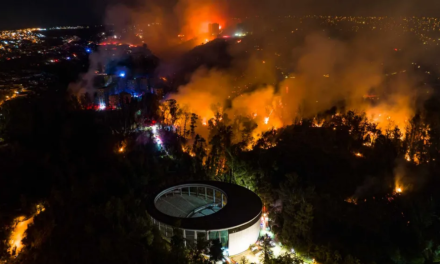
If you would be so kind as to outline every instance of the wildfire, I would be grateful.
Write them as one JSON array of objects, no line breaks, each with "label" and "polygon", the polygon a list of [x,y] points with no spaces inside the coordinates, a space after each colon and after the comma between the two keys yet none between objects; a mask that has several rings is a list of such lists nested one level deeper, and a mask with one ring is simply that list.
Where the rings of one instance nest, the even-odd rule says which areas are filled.
[{"label": "wildfire", "polygon": [[191,150],[192,149],[186,146],[182,146],[182,151],[189,154],[191,157],[195,157],[195,153]]},{"label": "wildfire", "polygon": [[121,153],[125,152],[126,144],[125,140],[124,142],[123,140],[120,144],[118,144],[117,148],[117,152]]},{"label": "wildfire", "polygon": [[269,117],[265,117],[264,120],[265,124],[267,125],[269,121]]},{"label": "wildfire", "polygon": [[397,195],[403,193],[404,189],[402,182],[401,183],[402,177],[396,177],[394,190],[393,193],[395,195]]},{"label": "wildfire", "polygon": [[325,121],[325,120],[318,121],[316,118],[314,118],[312,124],[313,127],[322,127]]},{"label": "wildfire", "polygon": [[409,162],[411,161],[410,155],[409,154],[410,152],[409,149],[405,155],[405,160]]},{"label": "wildfire", "polygon": [[355,156],[359,157],[363,157],[363,156],[360,152],[356,152],[358,153],[355,153]]},{"label": "wildfire", "polygon": [[207,124],[206,118],[203,118],[202,123],[203,126],[206,126]]},{"label": "wildfire", "polygon": [[348,198],[344,200],[345,202],[355,204],[356,206],[357,202],[357,198],[352,197],[348,197]]},{"label": "wildfire", "polygon": [[25,233],[29,225],[29,224],[33,223],[34,217],[45,210],[46,209],[40,204],[36,206],[37,210],[36,213],[29,218],[27,220],[25,216],[20,216],[14,219],[14,221],[15,225],[10,235],[9,240],[9,246],[8,251],[10,255],[14,255],[16,256],[19,254],[23,247],[22,241],[24,237],[24,233]]}]

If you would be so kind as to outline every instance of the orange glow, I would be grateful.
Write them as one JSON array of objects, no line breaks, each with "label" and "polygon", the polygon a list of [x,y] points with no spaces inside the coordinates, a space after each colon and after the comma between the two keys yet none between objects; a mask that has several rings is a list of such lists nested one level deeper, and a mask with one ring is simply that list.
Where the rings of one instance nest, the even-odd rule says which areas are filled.
[{"label": "orange glow", "polygon": [[[330,120],[329,116],[319,115],[335,106],[336,102],[345,101],[344,111],[349,109],[362,119],[362,125],[368,128],[362,134],[363,146],[359,149],[362,153],[352,150],[351,154],[361,158],[365,148],[374,146],[380,134],[392,139],[396,134],[400,141],[405,139],[406,129],[415,113],[414,86],[411,80],[399,79],[389,84],[381,67],[372,67],[371,60],[381,62],[384,58],[363,53],[365,46],[357,47],[358,43],[353,43],[357,53],[347,49],[346,45],[330,39],[325,35],[314,35],[309,38],[299,59],[297,73],[282,72],[284,79],[279,83],[275,74],[269,69],[276,68],[276,64],[268,57],[256,56],[245,60],[228,70],[200,68],[192,74],[190,82],[178,88],[178,93],[170,95],[183,108],[202,117],[197,133],[206,138],[209,132],[205,127],[208,119],[219,113],[227,115],[231,121],[240,116],[252,119],[256,126],[252,133],[253,141],[258,140],[263,133],[273,128],[277,129],[289,125],[301,123],[302,119],[309,121],[309,117],[314,117],[311,126],[315,128],[332,129],[336,131],[345,131],[341,126],[347,127],[348,134],[353,134],[353,124],[343,112],[338,120]],[[190,24],[197,20],[197,24],[215,22],[225,26],[222,22],[204,15],[200,17],[195,12]],[[422,161],[421,155],[407,152],[406,160],[417,163]],[[351,54],[339,61],[344,65],[343,71],[333,65],[340,60],[338,54]],[[325,64],[320,66],[316,62],[324,58]],[[422,141],[426,138],[425,133],[420,132]],[[400,129],[400,134],[393,131],[396,126]],[[337,82],[332,82],[333,75],[338,78]],[[338,53],[328,47],[337,47]],[[201,42],[210,38],[204,35]],[[408,146],[413,150],[416,146]],[[244,74],[237,75],[237,71]]]},{"label": "orange glow", "polygon": [[318,121],[316,118],[314,118],[312,123],[312,127],[322,127],[323,123],[324,125],[325,120]]},{"label": "orange glow", "polygon": [[9,247],[8,251],[12,256],[15,252],[15,256],[19,254],[23,247],[22,241],[24,237],[24,235],[29,225],[33,223],[33,221],[34,217],[45,210],[45,208],[41,205],[37,205],[37,209],[36,213],[29,218],[27,220],[25,216],[20,216],[14,219],[15,226],[14,227],[9,237]]},{"label": "orange glow", "polygon": [[351,203],[356,205],[357,203],[357,198],[353,197],[348,197],[350,198],[345,199],[345,202]]},{"label": "orange glow", "polygon": [[182,28],[182,33],[189,39],[198,38],[209,33],[209,23],[217,23],[224,27],[226,23],[226,7],[224,2],[209,2],[201,0],[183,0],[178,3],[176,10],[177,14],[182,14],[181,22]]},{"label": "orange glow", "polygon": [[27,219],[26,220],[24,216],[20,216],[13,221],[17,223],[16,224],[10,236],[9,241],[10,239],[9,245],[10,245],[9,249],[9,253],[12,255],[15,249],[15,255],[19,255],[18,254],[21,250],[23,246],[22,244],[22,240],[24,236],[25,231],[26,231],[29,224],[33,222],[33,217]]},{"label": "orange glow", "polygon": [[121,153],[125,152],[126,144],[125,140],[124,142],[123,140],[117,147],[117,152]]},{"label": "orange glow", "polygon": [[[398,172],[396,175],[395,180],[394,189],[393,193],[396,195],[398,194],[402,194],[405,189],[403,182],[403,176],[402,174]],[[408,186],[406,186],[406,189],[408,189]]]}]

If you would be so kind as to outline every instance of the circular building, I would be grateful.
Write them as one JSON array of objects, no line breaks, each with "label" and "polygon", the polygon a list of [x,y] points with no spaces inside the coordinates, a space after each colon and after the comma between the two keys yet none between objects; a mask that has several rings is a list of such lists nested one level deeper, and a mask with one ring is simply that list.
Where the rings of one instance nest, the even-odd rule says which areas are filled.
[{"label": "circular building", "polygon": [[198,239],[219,239],[223,246],[227,248],[230,255],[235,255],[248,249],[250,245],[256,242],[259,236],[260,228],[260,220],[262,213],[262,201],[255,193],[243,187],[229,183],[212,181],[199,181],[197,182],[188,182],[172,186],[165,188],[151,196],[148,201],[147,209],[152,221],[159,229],[165,238],[170,239],[173,235],[173,231],[177,228],[181,230],[186,244],[193,243]]}]

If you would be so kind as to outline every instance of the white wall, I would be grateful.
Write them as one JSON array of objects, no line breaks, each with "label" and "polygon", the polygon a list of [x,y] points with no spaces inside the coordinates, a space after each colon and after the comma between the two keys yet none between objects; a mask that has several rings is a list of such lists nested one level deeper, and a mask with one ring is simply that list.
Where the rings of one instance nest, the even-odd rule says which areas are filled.
[{"label": "white wall", "polygon": [[260,229],[260,223],[259,219],[256,223],[244,230],[235,233],[229,234],[229,255],[232,256],[240,253],[247,250],[251,244],[253,244],[258,240]]}]

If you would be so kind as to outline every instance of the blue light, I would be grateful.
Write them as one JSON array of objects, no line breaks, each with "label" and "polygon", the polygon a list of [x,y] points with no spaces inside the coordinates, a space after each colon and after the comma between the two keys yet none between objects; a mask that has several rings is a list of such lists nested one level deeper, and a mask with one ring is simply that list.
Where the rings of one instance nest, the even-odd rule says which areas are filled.
[{"label": "blue light", "polygon": [[87,53],[91,53],[91,49],[90,48],[86,48],[86,51]]},{"label": "blue light", "polygon": [[69,60],[72,58],[68,57],[65,59]]},{"label": "blue light", "polygon": [[125,72],[121,72],[119,75],[119,77],[123,77],[121,78],[125,77],[126,73],[125,75]]}]

